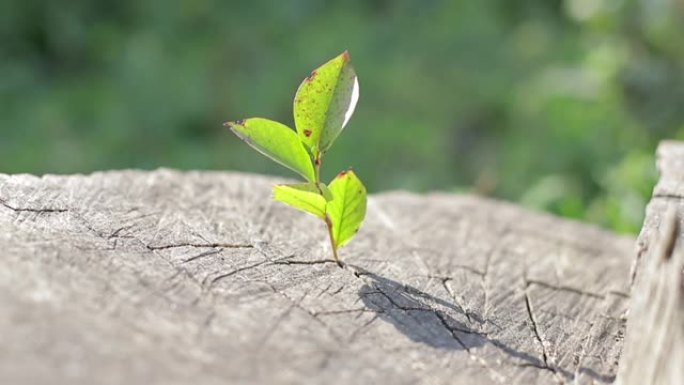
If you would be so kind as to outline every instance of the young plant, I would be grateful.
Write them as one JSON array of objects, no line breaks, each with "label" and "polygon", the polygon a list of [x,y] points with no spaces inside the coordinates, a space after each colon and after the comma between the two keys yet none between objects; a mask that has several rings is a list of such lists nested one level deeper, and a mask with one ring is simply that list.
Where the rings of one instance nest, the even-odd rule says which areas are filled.
[{"label": "young plant", "polygon": [[346,51],[313,71],[301,84],[296,93],[293,106],[296,131],[281,123],[263,118],[253,118],[224,123],[239,137],[256,150],[280,164],[300,174],[307,181],[303,183],[275,185],[273,189],[274,199],[323,219],[328,231],[333,259],[339,266],[343,266],[336,251],[351,240],[360,227],[366,212],[366,188],[351,169],[341,172],[327,185],[319,180],[323,156],[349,121],[358,101],[359,91],[357,76],[351,64],[349,55]]}]

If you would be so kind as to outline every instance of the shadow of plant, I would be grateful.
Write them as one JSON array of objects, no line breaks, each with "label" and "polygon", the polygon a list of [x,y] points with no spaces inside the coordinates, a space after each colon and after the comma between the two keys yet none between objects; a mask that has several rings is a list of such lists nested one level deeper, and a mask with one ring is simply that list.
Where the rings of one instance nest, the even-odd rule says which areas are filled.
[{"label": "shadow of plant", "polygon": [[[369,278],[370,282],[362,286],[358,293],[365,306],[371,311],[377,313],[379,318],[391,324],[400,332],[412,340],[439,349],[464,350],[470,353],[470,349],[490,344],[506,354],[520,361],[519,366],[529,366],[548,371],[569,381],[575,377],[570,371],[550,365],[541,358],[516,349],[496,339],[490,338],[481,330],[486,321],[476,314],[468,313],[459,306],[424,292],[416,288],[378,275],[353,265],[357,275]],[[613,382],[616,376],[600,374],[591,369],[582,367],[576,372],[585,374],[594,379],[607,383]],[[500,327],[488,319],[486,323],[496,328]],[[460,322],[457,318],[464,319]]]},{"label": "shadow of plant", "polygon": [[[359,276],[364,276],[370,278],[371,282],[362,286],[359,292],[360,298],[368,309],[378,314],[379,318],[391,324],[399,331],[410,339],[436,348],[458,350],[468,350],[473,347],[480,346],[487,342],[485,338],[471,329],[464,323],[454,318],[460,316],[466,318],[466,312],[458,306],[423,292],[415,288],[377,275],[356,267]],[[470,319],[482,325],[482,321],[478,316],[469,315]]]}]

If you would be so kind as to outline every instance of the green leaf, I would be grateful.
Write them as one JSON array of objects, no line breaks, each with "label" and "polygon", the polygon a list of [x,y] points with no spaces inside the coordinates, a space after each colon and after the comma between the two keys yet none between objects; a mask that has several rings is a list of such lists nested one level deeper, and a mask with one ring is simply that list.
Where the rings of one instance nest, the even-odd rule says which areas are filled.
[{"label": "green leaf", "polygon": [[278,201],[282,202],[297,209],[310,213],[320,218],[325,218],[326,204],[326,200],[321,194],[321,192],[314,183],[302,183],[298,184],[287,184],[277,185],[273,187],[273,198]]},{"label": "green leaf", "polygon": [[294,115],[295,125],[300,138],[308,147],[315,158],[326,151],[332,144],[349,120],[355,108],[359,94],[359,88],[356,74],[351,64],[349,55],[346,51],[315,70],[302,82],[297,91],[294,102]]},{"label": "green leaf", "polygon": [[364,186],[352,170],[348,170],[338,174],[329,186],[330,191],[333,197],[332,201],[328,202],[326,213],[332,224],[332,232],[336,247],[341,247],[351,240],[359,228],[365,216],[366,210],[366,190]]},{"label": "green leaf", "polygon": [[281,123],[266,119],[260,118],[251,118],[232,122],[227,122],[223,124],[229,127],[236,135],[256,150],[280,164],[293,170],[301,175],[307,180],[312,182],[315,181],[315,174],[313,165],[309,154],[294,131]]}]

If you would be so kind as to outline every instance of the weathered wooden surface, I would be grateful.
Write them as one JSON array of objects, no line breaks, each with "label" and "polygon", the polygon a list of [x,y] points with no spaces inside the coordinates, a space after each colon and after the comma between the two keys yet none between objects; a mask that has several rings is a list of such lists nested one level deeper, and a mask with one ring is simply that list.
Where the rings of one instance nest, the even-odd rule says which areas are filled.
[{"label": "weathered wooden surface", "polygon": [[658,166],[660,178],[647,209],[646,219],[639,238],[639,249],[633,270],[634,283],[624,354],[620,362],[620,373],[617,383],[623,385],[676,385],[684,383],[684,230],[684,146],[682,142],[663,142],[658,149]]},{"label": "weathered wooden surface", "polygon": [[214,384],[237,383],[290,384],[497,384],[612,383],[622,343],[634,241],[592,227],[522,210],[508,204],[466,196],[387,193],[370,198],[367,221],[357,237],[340,255],[350,265],[344,270],[329,262],[325,228],[315,219],[268,200],[273,179],[241,174],[202,172],[182,173],[165,170],[153,172],[112,172],[83,176],[0,176],[0,357],[0,384]]}]

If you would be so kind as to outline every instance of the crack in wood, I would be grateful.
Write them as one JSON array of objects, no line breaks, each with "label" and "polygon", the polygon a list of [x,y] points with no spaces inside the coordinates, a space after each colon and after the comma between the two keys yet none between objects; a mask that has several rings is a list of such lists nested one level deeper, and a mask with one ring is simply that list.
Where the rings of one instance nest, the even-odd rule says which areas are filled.
[{"label": "crack in wood", "polygon": [[567,286],[558,285],[554,285],[549,283],[537,280],[528,279],[525,281],[527,289],[532,285],[536,285],[545,288],[556,291],[562,291],[579,295],[584,296],[590,297],[596,299],[605,299],[606,295],[595,293]]},{"label": "crack in wood", "polygon": [[549,364],[549,356],[547,352],[547,349],[544,343],[535,317],[533,313],[533,309],[529,295],[526,288],[524,293],[525,305],[528,317],[531,322],[531,326],[536,339],[541,346],[543,366],[538,366],[533,363],[530,364],[540,369],[545,369],[550,371],[553,373],[554,377],[560,384],[564,384],[565,382],[562,377],[560,377],[557,369]]},{"label": "crack in wood", "polygon": [[461,308],[467,319],[469,323],[469,324],[473,324],[473,321],[471,317],[469,309],[466,309],[464,305],[458,301],[455,294],[450,288],[447,282],[453,279],[451,278],[447,277],[445,278],[441,278],[440,281],[443,287],[449,296],[456,304],[459,308]]},{"label": "crack in wood", "polygon": [[335,315],[339,314],[360,313],[368,312],[369,313],[377,313],[377,311],[371,310],[368,309],[364,307],[364,308],[342,309],[337,310],[319,311],[312,312],[318,316],[319,315]]},{"label": "crack in wood", "polygon": [[178,243],[180,244],[157,245],[146,245],[146,248],[150,250],[162,250],[166,249],[183,247],[206,248],[254,248],[254,245],[250,244],[244,244],[222,243]]},{"label": "crack in wood", "polygon": [[532,329],[535,336],[540,345],[542,352],[542,360],[545,367],[549,367],[548,361],[548,357],[545,346],[541,337],[537,324],[536,320],[533,314],[529,296],[526,290],[524,295],[526,311],[531,324]]},{"label": "crack in wood", "polygon": [[290,260],[284,259],[286,260],[276,261],[272,262],[272,264],[277,265],[308,265],[329,264],[333,264],[337,265],[337,262],[333,260],[328,259],[318,260]]},{"label": "crack in wood", "polygon": [[41,214],[46,213],[63,213],[68,211],[67,209],[53,208],[36,208],[16,207],[8,204],[6,200],[0,199],[0,205],[1,205],[15,212],[29,212]]},{"label": "crack in wood", "polygon": [[181,260],[181,264],[185,264],[206,257],[215,255],[220,254],[222,250],[218,249],[220,250],[210,250],[196,255],[188,258],[182,261]]},{"label": "crack in wood", "polygon": [[470,355],[471,353],[469,347],[457,336],[456,332],[447,322],[443,315],[439,311],[432,309],[433,313],[444,327],[450,334],[455,341],[460,345],[462,349],[466,351]]},{"label": "crack in wood", "polygon": [[676,200],[680,200],[684,199],[684,196],[677,194],[659,193],[655,193],[657,194],[653,194],[652,198],[669,199]]}]

